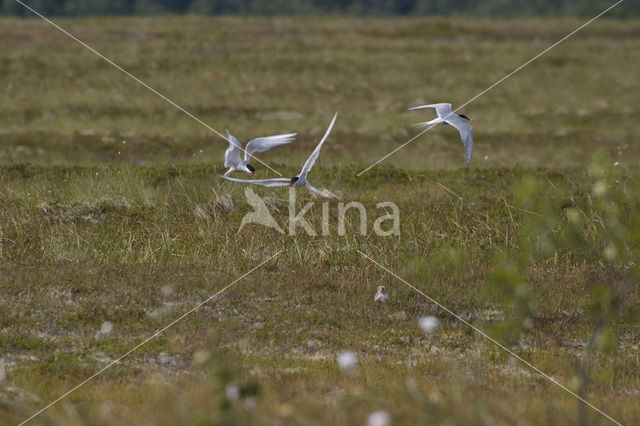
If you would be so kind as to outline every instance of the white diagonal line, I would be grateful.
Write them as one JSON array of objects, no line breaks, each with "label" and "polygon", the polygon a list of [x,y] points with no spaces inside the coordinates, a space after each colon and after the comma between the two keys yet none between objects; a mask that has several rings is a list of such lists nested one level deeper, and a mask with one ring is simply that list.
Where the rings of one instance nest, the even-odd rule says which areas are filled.
[{"label": "white diagonal line", "polygon": [[[624,1],[625,0],[620,0],[609,7],[602,12],[556,42],[505,76],[464,103],[451,112],[456,112],[483,95],[542,56],[581,30]],[[430,126],[375,162],[368,167],[357,174],[358,177],[401,149],[428,131],[436,125],[436,124]]]},{"label": "white diagonal line", "polygon": [[36,412],[28,418],[21,422],[19,426],[23,425],[31,420],[61,400],[117,363],[127,356],[141,347],[195,311],[224,292],[232,286],[262,266],[281,253],[284,250],[280,250],[229,284],[182,315],[156,332],[152,335],[95,373],[94,374]]},{"label": "white diagonal line", "polygon": [[423,296],[443,310],[481,335],[508,353],[512,356],[526,365],[552,382],[596,411],[601,414],[614,423],[621,426],[621,423],[614,419],[598,408],[568,388],[552,377],[548,375],[532,364],[524,359],[478,328],[458,315],[405,280],[361,251],[357,250],[361,255],[394,277],[415,291]]},{"label": "white diagonal line", "polygon": [[[107,62],[132,79],[182,112],[220,137],[229,142],[232,143],[229,139],[193,114],[172,100],[144,82],[99,52],[64,29],[29,6],[20,0],[14,0],[54,27],[89,50],[96,55]],[[251,156],[263,165],[280,176],[282,176],[282,174],[252,154]],[[240,147],[241,150],[246,153],[244,148]]]}]

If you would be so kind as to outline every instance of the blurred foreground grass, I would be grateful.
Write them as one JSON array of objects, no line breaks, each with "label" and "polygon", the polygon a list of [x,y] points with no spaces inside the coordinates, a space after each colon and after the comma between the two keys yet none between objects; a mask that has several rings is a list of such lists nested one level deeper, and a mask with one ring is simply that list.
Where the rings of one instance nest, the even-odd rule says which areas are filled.
[{"label": "blurred foreground grass", "polygon": [[[462,149],[455,131],[439,127],[360,178],[355,174],[413,134],[407,125],[424,118],[403,110],[420,102],[448,101],[460,104],[580,24],[576,21],[491,21],[416,19],[386,20],[161,18],[59,20],[62,25],[221,131],[226,125],[243,140],[266,134],[298,130],[300,140],[262,156],[286,176],[295,174],[336,109],[342,115],[312,174],[312,183],[367,206],[368,235],[359,235],[356,212],[350,213],[347,236],[337,236],[337,200],[330,201],[330,236],[287,236],[253,224],[237,233],[242,217],[251,210],[244,198],[244,187],[219,180],[225,143],[40,21],[2,19],[0,54],[0,164],[0,372],[0,424],[19,422],[279,250],[283,253],[36,419],[41,424],[363,424],[371,411],[385,408],[397,424],[574,424],[577,418],[577,400],[504,354],[358,254],[363,251],[469,321],[504,341],[511,349],[577,392],[582,384],[578,370],[600,310],[594,293],[615,294],[633,275],[637,244],[639,124],[635,74],[640,33],[640,22],[600,21],[466,108],[476,131],[476,154],[471,167],[463,169]],[[585,398],[626,425],[640,421],[637,312],[640,296],[635,282],[593,354]],[[381,238],[371,232],[380,201],[395,201],[401,212],[401,236]],[[254,188],[265,200],[284,229],[288,210],[288,189]],[[315,203],[307,218],[319,233],[323,202],[300,190],[298,209],[310,200]],[[334,359],[342,350],[354,351],[360,363],[353,373],[340,372]],[[425,314],[441,317],[442,329],[432,336],[421,333],[417,320]],[[586,167],[595,151],[605,151],[606,178]],[[377,285],[386,285],[392,300],[379,305],[372,302]],[[601,207],[603,185],[608,194],[606,209]],[[238,399],[226,387],[237,384]],[[605,420],[589,411],[595,422]]]}]

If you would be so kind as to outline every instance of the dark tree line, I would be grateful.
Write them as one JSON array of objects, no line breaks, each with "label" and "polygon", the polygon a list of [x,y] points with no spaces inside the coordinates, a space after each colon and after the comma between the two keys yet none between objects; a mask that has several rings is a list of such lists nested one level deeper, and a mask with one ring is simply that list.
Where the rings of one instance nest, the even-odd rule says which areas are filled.
[{"label": "dark tree line", "polygon": [[[593,15],[613,4],[614,0],[22,0],[39,12],[51,16],[110,15],[141,14],[148,15],[168,13],[181,14],[187,13],[211,15],[238,14],[263,15],[329,14],[366,15],[466,15],[515,17],[517,16],[542,16]],[[622,3],[611,12],[612,16],[627,17],[640,15],[640,1],[630,0]],[[14,0],[0,0],[2,15],[29,16],[30,12]]]}]

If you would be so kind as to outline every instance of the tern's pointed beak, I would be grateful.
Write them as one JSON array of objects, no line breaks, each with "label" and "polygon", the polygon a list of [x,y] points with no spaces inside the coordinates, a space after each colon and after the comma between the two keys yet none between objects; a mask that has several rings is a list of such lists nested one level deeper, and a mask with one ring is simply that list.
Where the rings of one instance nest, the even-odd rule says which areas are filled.
[{"label": "tern's pointed beak", "polygon": [[292,181],[289,186],[292,187],[294,186],[294,184]]},{"label": "tern's pointed beak", "polygon": [[256,175],[256,173],[255,172],[251,172],[251,175],[255,177]]}]

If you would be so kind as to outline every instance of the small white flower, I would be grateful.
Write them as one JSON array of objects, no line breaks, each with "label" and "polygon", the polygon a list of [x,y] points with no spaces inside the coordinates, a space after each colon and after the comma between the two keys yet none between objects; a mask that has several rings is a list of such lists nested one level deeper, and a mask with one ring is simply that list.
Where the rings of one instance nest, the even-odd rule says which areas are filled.
[{"label": "small white flower", "polygon": [[383,410],[379,410],[374,412],[369,415],[367,425],[370,426],[391,426],[391,416],[387,411]]},{"label": "small white flower", "polygon": [[566,211],[566,215],[569,221],[573,224],[580,224],[582,221],[582,216],[579,210],[575,208],[568,208]]},{"label": "small white flower", "polygon": [[485,162],[487,159],[488,161],[488,157],[486,154],[484,157]]},{"label": "small white flower", "polygon": [[102,339],[109,335],[112,332],[113,328],[113,323],[109,321],[104,321],[101,325],[100,329],[97,331],[95,335],[95,339]]},{"label": "small white flower", "polygon": [[355,369],[357,365],[357,358],[352,352],[346,351],[339,354],[337,358],[337,361],[340,369],[344,371],[351,371]]},{"label": "small white flower", "polygon": [[322,345],[322,344],[319,340],[313,339],[311,339],[307,341],[307,347],[310,349],[317,349],[321,347]]},{"label": "small white flower", "polygon": [[165,352],[161,352],[158,356],[158,360],[161,365],[167,365],[171,361],[171,357]]},{"label": "small white flower", "polygon": [[198,351],[196,351],[193,355],[193,361],[194,363],[199,365],[203,364],[209,360],[210,358],[210,353],[206,351],[202,350]]},{"label": "small white flower", "polygon": [[439,394],[438,390],[434,390],[429,394],[428,398],[429,402],[430,402],[433,404],[438,404],[441,400],[442,399],[440,393]]},{"label": "small white flower", "polygon": [[617,248],[614,244],[610,244],[604,249],[603,254],[606,260],[610,261],[614,261],[616,259],[618,252]]},{"label": "small white flower", "polygon": [[419,325],[423,332],[431,334],[438,330],[440,326],[440,320],[433,316],[424,316],[419,321]]},{"label": "small white flower", "polygon": [[167,284],[163,286],[162,286],[160,290],[162,295],[165,297],[168,297],[172,295],[173,293],[173,288],[171,285]]},{"label": "small white flower", "polygon": [[253,396],[248,396],[250,397],[245,398],[244,403],[245,408],[251,410],[255,408],[257,404],[257,398]]},{"label": "small white flower", "polygon": [[109,321],[106,321],[101,324],[101,327],[99,332],[104,335],[106,335],[110,334],[113,329],[113,323]]},{"label": "small white flower", "polygon": [[617,161],[613,163],[613,166],[618,166],[620,163]]},{"label": "small white flower", "polygon": [[113,402],[109,400],[107,400],[100,405],[99,409],[101,416],[106,417],[111,417],[113,412],[114,406]]},{"label": "small white flower", "polygon": [[595,183],[592,190],[595,196],[599,197],[604,196],[607,192],[608,188],[606,183],[605,182],[600,180]]},{"label": "small white flower", "polygon": [[124,140],[123,139],[122,144],[126,144],[126,141]]},{"label": "small white flower", "polygon": [[239,399],[240,395],[240,388],[234,383],[227,383],[225,387],[225,393],[227,400],[231,401],[235,401]]}]

